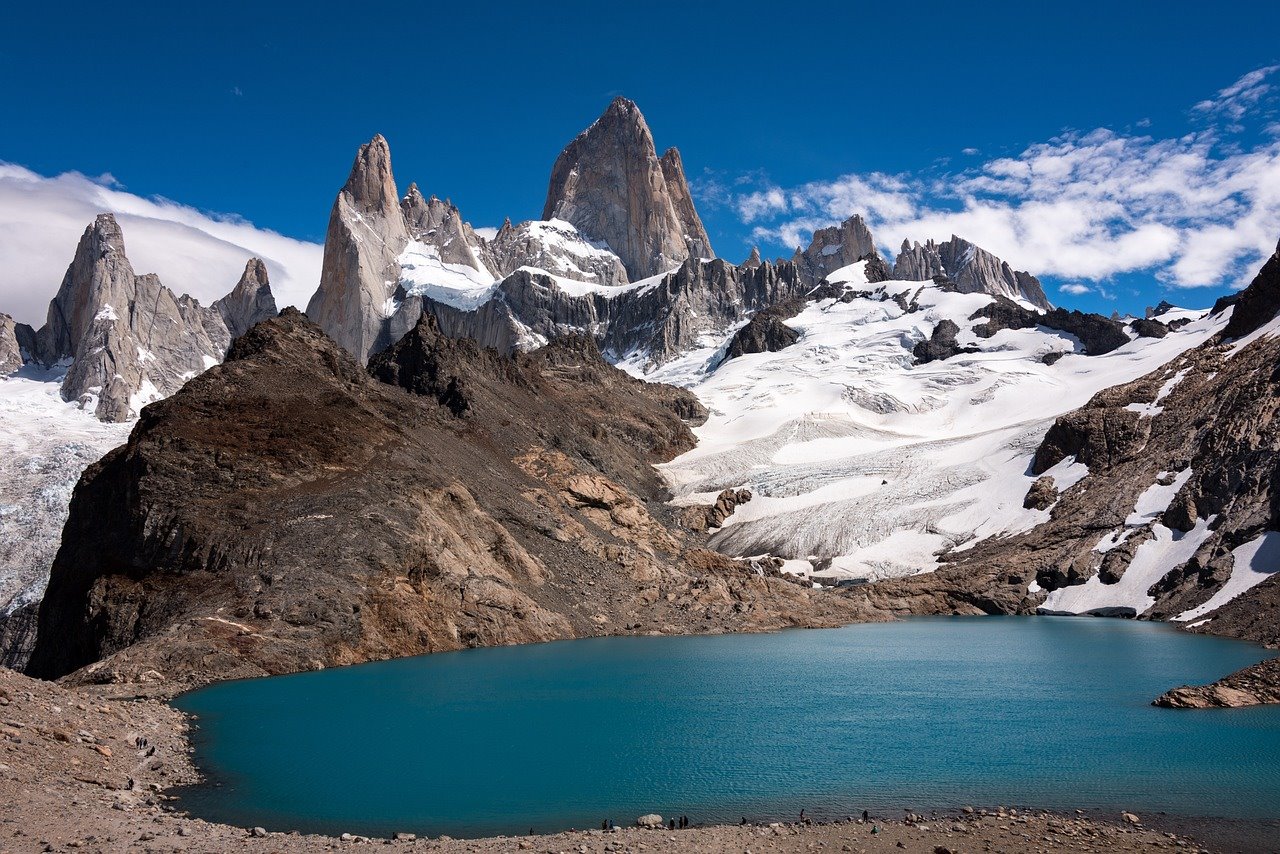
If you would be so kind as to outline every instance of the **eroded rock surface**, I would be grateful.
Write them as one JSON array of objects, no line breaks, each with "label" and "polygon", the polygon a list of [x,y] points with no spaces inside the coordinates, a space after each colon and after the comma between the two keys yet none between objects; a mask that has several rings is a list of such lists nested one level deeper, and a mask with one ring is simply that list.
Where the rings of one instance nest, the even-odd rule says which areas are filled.
[{"label": "eroded rock surface", "polygon": [[1047,310],[1052,308],[1038,279],[1027,272],[1014,270],[1005,262],[986,250],[953,234],[948,241],[938,244],[931,240],[923,244],[904,241],[894,265],[893,278],[898,280],[923,281],[942,275],[951,280],[961,293],[985,293],[995,296],[1024,299],[1039,308]]}]

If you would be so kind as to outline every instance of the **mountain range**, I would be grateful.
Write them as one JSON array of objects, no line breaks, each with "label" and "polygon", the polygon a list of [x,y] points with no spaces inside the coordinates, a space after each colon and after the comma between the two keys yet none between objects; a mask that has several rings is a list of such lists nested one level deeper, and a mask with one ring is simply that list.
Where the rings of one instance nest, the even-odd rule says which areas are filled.
[{"label": "mountain range", "polygon": [[[541,220],[504,224],[490,240],[466,222],[456,204],[396,184],[388,141],[379,135],[361,147],[331,210],[319,283],[305,311],[277,312],[264,263],[252,258],[228,295],[207,307],[131,267],[119,223],[105,213],[87,227],[39,331],[0,315],[0,416],[10,429],[2,525],[19,546],[0,550],[2,660],[45,678],[190,683],[446,649],[597,634],[747,630],[941,613],[1067,613],[1171,619],[1200,630],[1278,643],[1274,570],[1280,567],[1273,431],[1280,254],[1241,292],[1204,311],[1160,305],[1141,318],[1110,318],[1052,307],[1039,281],[962,238],[905,242],[890,261],[860,215],[819,231],[787,260],[716,258],[674,147],[660,155],[637,105],[619,97],[555,159]],[[1205,690],[1178,701],[1208,704],[1229,695]]]}]

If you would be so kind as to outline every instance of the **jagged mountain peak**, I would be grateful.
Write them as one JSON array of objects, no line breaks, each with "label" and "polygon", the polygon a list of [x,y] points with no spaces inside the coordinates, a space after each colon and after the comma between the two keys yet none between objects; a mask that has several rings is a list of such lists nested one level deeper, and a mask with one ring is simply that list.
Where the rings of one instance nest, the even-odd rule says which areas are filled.
[{"label": "jagged mountain peak", "polygon": [[214,302],[211,307],[220,314],[232,339],[238,338],[259,321],[275,316],[277,307],[270,285],[266,265],[260,258],[250,258],[241,277],[233,290],[226,296]]},{"label": "jagged mountain peak", "polygon": [[621,259],[632,281],[672,269],[689,257],[713,257],[709,238],[694,206],[678,150],[670,149],[659,159],[649,127],[636,104],[624,98],[616,98],[598,119],[570,142],[554,162],[542,215],[543,220],[560,219],[573,224],[586,239],[605,243]]},{"label": "jagged mountain peak", "polygon": [[948,240],[940,244],[931,239],[922,244],[904,240],[893,268],[893,277],[900,280],[921,281],[943,275],[952,281],[958,290],[965,293],[982,293],[1024,300],[1045,311],[1052,308],[1039,280],[1026,271],[1016,271],[1006,262],[987,250],[953,233]]},{"label": "jagged mountain peak", "polygon": [[879,258],[874,239],[864,218],[859,214],[853,214],[839,225],[816,230],[807,249],[797,248],[792,260],[800,270],[801,276],[814,285],[837,270],[864,260],[875,261],[872,281],[880,281],[888,278],[887,271]]},{"label": "jagged mountain peak", "polygon": [[360,147],[343,190],[350,198],[353,205],[359,210],[387,212],[398,205],[399,199],[391,165],[391,156],[388,141],[380,134],[376,134],[371,141]]}]

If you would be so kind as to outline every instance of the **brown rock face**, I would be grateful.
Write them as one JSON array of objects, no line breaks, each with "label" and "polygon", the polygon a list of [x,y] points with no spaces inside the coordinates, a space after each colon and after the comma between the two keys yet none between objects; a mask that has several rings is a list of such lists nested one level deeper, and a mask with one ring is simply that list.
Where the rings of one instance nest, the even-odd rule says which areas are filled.
[{"label": "brown rock face", "polygon": [[564,148],[553,167],[542,219],[558,218],[572,223],[586,238],[604,242],[622,261],[632,281],[673,269],[686,259],[714,256],[709,239],[692,203],[678,150],[671,149],[659,160],[651,133],[636,104],[624,98],[615,98],[599,119]]},{"label": "brown rock face", "polygon": [[1272,659],[1238,671],[1209,685],[1201,686],[1184,686],[1170,690],[1153,701],[1153,705],[1169,708],[1232,708],[1271,703],[1280,703],[1280,659]]},{"label": "brown rock face", "polygon": [[442,336],[429,318],[373,364],[381,383],[298,312],[289,309],[237,339],[226,362],[145,411],[128,443],[89,469],[76,489],[64,538],[41,609],[30,674],[88,681],[135,680],[149,669],[184,684],[237,675],[266,674],[463,647],[631,631],[716,631],[838,624],[853,619],[856,607],[701,549],[668,523],[661,482],[649,463],[668,458],[693,443],[683,418],[698,413],[687,393],[638,381],[605,364],[586,341],[549,346],[528,357],[506,358]]}]

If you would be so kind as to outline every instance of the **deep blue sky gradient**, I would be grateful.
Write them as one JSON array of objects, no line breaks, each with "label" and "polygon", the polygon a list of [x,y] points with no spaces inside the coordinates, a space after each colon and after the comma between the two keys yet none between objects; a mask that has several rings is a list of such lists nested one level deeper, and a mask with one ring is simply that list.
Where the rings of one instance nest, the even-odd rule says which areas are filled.
[{"label": "deep blue sky gradient", "polygon": [[[965,163],[964,147],[978,148],[984,157],[1014,154],[1067,128],[1129,128],[1146,118],[1155,137],[1180,134],[1192,104],[1280,56],[1280,3],[863,3],[798,4],[686,2],[602,3],[182,4],[10,4],[0,36],[0,158],[50,175],[68,170],[111,174],[134,194],[161,195],[205,210],[235,213],[290,236],[321,241],[332,199],[359,144],[380,131],[391,143],[398,182],[452,198],[477,227],[539,216],[551,164],[561,147],[620,93],[638,101],[661,148],[678,145],[691,178],[759,174],[784,187],[854,171],[912,172]],[[700,205],[719,253],[736,261],[748,251],[750,230],[729,207]]]}]

